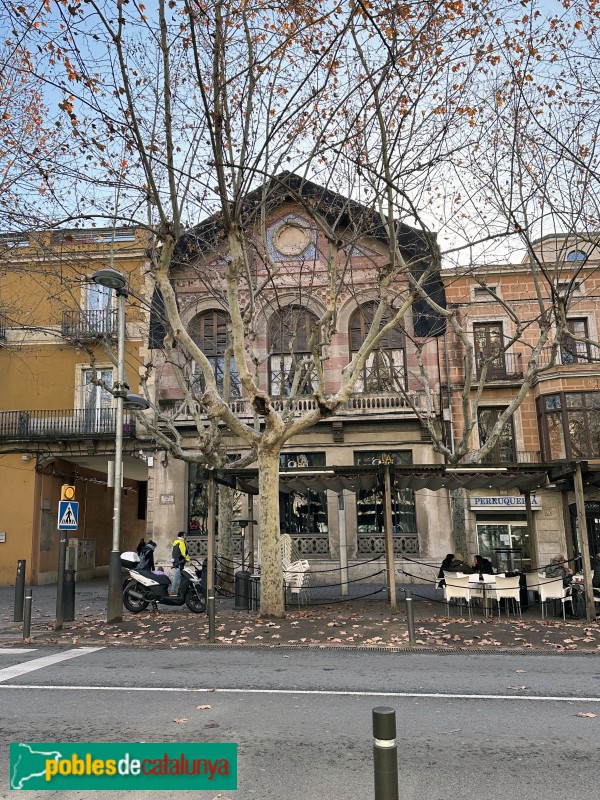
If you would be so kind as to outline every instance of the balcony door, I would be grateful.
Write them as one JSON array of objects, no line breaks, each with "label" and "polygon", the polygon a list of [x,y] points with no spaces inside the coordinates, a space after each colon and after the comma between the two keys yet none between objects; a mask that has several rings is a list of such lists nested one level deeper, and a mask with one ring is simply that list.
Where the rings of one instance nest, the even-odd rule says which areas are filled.
[{"label": "balcony door", "polygon": [[[516,457],[514,437],[514,431],[512,419],[509,419],[504,425],[497,440],[489,454],[481,460],[485,463],[512,463],[516,462]],[[497,422],[499,417],[505,409],[501,407],[478,408],[478,425],[480,446],[483,446],[489,439],[492,431]]]},{"label": "balcony door", "polygon": [[113,369],[100,369],[96,370],[86,369],[83,373],[83,390],[82,394],[84,406],[83,413],[83,425],[85,433],[109,433],[114,430],[113,415],[113,395],[103,387],[93,382],[94,377],[112,388],[113,378]]},{"label": "balcony door", "polygon": [[568,319],[566,322],[567,329],[570,335],[566,335],[561,346],[561,358],[562,364],[584,363],[590,361],[590,348],[588,343],[584,341],[577,341],[574,337],[586,339],[589,338],[587,319],[583,318],[577,319]]},{"label": "balcony door", "polygon": [[506,377],[506,371],[502,323],[476,323],[473,327],[475,350],[475,356],[477,368],[477,377],[480,378],[486,365],[487,367],[486,376],[488,380],[498,380]]},{"label": "balcony door", "polygon": [[93,283],[87,287],[83,317],[81,321],[82,329],[85,333],[106,334],[113,332],[113,315],[111,311],[111,302],[112,290],[107,287]]}]

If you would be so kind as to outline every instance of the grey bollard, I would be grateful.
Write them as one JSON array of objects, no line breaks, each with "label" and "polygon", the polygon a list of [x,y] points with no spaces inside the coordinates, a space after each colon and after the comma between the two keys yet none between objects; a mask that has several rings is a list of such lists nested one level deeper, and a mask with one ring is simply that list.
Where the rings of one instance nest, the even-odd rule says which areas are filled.
[{"label": "grey bollard", "polygon": [[398,769],[395,710],[388,707],[377,707],[372,710],[374,745],[373,749],[374,755],[374,778],[375,800],[398,800],[399,795],[398,784]]},{"label": "grey bollard", "polygon": [[13,617],[13,622],[19,622],[23,621],[23,613],[25,590],[26,566],[26,560],[19,559],[17,563],[17,567],[15,585],[14,612]]},{"label": "grey bollard", "polygon": [[63,621],[74,621],[75,617],[75,570],[71,569],[67,569],[65,572],[63,599]]},{"label": "grey bollard", "polygon": [[406,596],[407,624],[408,626],[409,644],[413,647],[415,644],[414,616],[413,605],[412,592],[408,590],[405,592]]},{"label": "grey bollard", "polygon": [[32,607],[32,589],[28,588],[26,591],[24,605],[23,630],[23,641],[30,640]]}]

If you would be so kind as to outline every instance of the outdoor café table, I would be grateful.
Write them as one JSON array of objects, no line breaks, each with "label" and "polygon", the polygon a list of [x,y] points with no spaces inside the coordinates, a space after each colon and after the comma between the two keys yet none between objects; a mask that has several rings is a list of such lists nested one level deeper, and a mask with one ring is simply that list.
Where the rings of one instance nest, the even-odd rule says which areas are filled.
[{"label": "outdoor caf\u00e9 table", "polygon": [[496,583],[495,575],[484,574],[481,579],[477,572],[469,577],[469,587],[471,590],[480,589],[482,598],[482,606],[484,610],[485,616],[489,616],[489,604],[488,591],[494,588]]}]

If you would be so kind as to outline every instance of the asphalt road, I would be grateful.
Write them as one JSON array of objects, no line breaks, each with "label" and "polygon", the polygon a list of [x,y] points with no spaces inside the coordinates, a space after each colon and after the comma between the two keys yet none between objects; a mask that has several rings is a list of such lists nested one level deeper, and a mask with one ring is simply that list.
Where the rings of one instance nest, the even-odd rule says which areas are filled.
[{"label": "asphalt road", "polygon": [[[563,800],[567,797],[585,800],[598,797],[596,774],[600,718],[600,662],[597,656],[438,654],[313,650],[197,649],[154,650],[100,649],[20,674],[21,669],[38,666],[37,660],[66,650],[41,649],[24,653],[0,651],[0,700],[2,704],[1,798],[19,796],[8,790],[8,743],[22,741],[198,741],[237,742],[239,747],[239,789],[221,796],[237,800],[373,800],[371,710],[382,704],[397,709],[401,800],[475,800]],[[91,800],[92,792],[28,792],[35,800]],[[122,798],[123,793],[101,792],[100,800]],[[217,792],[193,792],[193,798],[216,798]],[[140,800],[148,793],[129,792],[127,799]],[[161,792],[160,797],[170,800],[182,793]],[[577,717],[590,711],[599,717]]]}]

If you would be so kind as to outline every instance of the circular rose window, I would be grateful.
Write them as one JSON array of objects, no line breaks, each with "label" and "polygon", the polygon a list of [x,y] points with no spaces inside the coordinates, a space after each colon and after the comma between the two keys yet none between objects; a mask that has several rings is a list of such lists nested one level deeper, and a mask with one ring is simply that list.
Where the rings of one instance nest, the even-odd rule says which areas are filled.
[{"label": "circular rose window", "polygon": [[297,256],[304,252],[311,242],[311,233],[310,229],[299,224],[295,223],[285,223],[276,231],[273,237],[273,243],[278,252],[287,256]]}]

